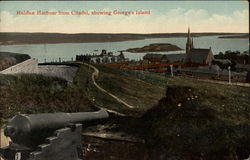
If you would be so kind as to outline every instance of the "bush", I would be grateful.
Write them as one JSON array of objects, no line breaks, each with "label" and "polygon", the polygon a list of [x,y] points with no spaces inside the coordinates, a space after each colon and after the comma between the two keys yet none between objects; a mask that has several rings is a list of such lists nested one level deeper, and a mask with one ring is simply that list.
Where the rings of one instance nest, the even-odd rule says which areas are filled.
[{"label": "bush", "polygon": [[160,100],[158,105],[147,111],[139,122],[144,124],[143,128],[148,133],[144,134],[147,143],[153,151],[151,157],[153,159],[159,159],[160,156],[163,159],[171,158],[176,159],[228,159],[232,158],[234,159],[238,158],[239,159],[248,158],[249,145],[250,141],[248,137],[249,125],[245,123],[234,124],[227,120],[223,119],[223,117],[220,113],[208,106],[202,104],[199,99],[206,96],[201,94],[194,88],[186,86],[181,87],[179,86],[167,86],[166,97]]}]

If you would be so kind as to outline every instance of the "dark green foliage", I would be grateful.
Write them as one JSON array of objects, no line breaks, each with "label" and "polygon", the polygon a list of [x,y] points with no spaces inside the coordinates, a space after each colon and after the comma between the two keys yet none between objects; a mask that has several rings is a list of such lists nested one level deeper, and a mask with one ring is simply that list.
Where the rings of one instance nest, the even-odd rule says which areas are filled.
[{"label": "dark green foliage", "polygon": [[[116,119],[112,119],[110,123],[117,125],[110,130],[116,132],[122,131],[128,134],[144,139],[150,151],[151,159],[240,159],[247,158],[249,149],[249,108],[250,104],[249,97],[249,88],[235,86],[214,84],[198,81],[194,79],[176,77],[172,78],[153,73],[114,69],[105,67],[97,66],[101,72],[105,72],[117,75],[128,76],[156,86],[166,87],[166,96],[160,100],[158,104],[146,111],[140,110],[142,117],[127,117]],[[107,82],[113,81],[110,78]],[[115,82],[112,86],[116,86]]]},{"label": "dark green foliage", "polygon": [[230,65],[232,70],[235,70],[236,69],[235,66],[237,63],[243,64],[246,63],[244,64],[249,64],[249,60],[250,56],[249,57],[249,52],[240,53],[239,51],[227,51],[224,53],[220,52],[219,54],[214,56],[217,59],[227,59],[231,61],[231,65]]},{"label": "dark green foliage", "polygon": [[239,159],[248,158],[248,154],[250,141],[249,136],[249,123],[244,122],[237,124],[223,118],[224,115],[209,107],[200,103],[200,98],[195,98],[194,95],[201,97],[207,96],[201,94],[194,88],[189,87],[169,86],[166,93],[166,97],[160,100],[158,105],[149,110],[146,114],[144,114],[140,122],[144,122],[147,133],[145,139],[146,137],[149,146],[154,150],[151,155],[153,159],[160,155],[165,158],[174,157],[178,159],[233,159],[237,158]]},{"label": "dark green foliage", "polygon": [[[0,105],[1,107],[0,112],[4,116],[0,117],[4,120],[13,116],[18,113],[24,113],[28,114],[35,113],[68,112],[91,111],[96,110],[95,106],[92,103],[84,90],[78,85],[68,86],[67,81],[61,78],[41,75],[37,74],[20,74],[18,75],[0,75]],[[75,79],[74,83],[79,85],[78,79]],[[82,73],[78,72],[77,71],[77,75]]]}]

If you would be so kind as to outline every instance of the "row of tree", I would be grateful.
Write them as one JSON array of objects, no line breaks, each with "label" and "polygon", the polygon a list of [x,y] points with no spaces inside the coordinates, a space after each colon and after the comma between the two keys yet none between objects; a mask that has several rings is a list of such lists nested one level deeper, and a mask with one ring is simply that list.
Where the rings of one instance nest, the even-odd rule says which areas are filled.
[{"label": "row of tree", "polygon": [[229,51],[231,50],[224,52],[226,53],[221,52],[217,55],[213,56],[217,59],[227,59],[231,61],[233,64],[233,62],[243,64],[249,64],[250,59],[249,58],[249,51],[246,51],[242,53],[239,51]]},{"label": "row of tree", "polygon": [[[227,69],[228,66],[230,66],[232,70],[236,70],[236,64],[249,64],[250,62],[250,60],[249,51],[246,51],[242,53],[239,51],[229,51],[231,50],[224,52],[226,53],[221,52],[217,55],[214,56],[216,60],[215,60],[214,64],[217,64],[220,68],[225,69]],[[220,61],[215,61],[217,60],[222,60]]]}]

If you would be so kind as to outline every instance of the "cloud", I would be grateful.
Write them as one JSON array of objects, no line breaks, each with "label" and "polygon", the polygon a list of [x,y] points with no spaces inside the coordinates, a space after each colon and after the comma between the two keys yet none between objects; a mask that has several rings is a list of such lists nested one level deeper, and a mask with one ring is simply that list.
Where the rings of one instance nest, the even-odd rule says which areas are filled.
[{"label": "cloud", "polygon": [[[192,32],[249,32],[248,25],[249,27],[249,14],[248,10],[235,11],[228,15],[224,15],[216,13],[212,14],[203,9],[192,9],[176,8],[161,14],[158,14],[151,10],[151,15],[129,15],[131,16],[117,15],[110,16],[102,15],[98,16],[88,15],[75,16],[71,15],[70,16],[56,15],[52,16],[34,15],[15,15],[5,11],[1,11],[0,14],[1,21],[0,28],[0,32],[52,32],[75,33],[157,33],[180,32],[186,32],[187,26],[191,26]],[[109,8],[105,8],[104,11],[113,11]],[[90,8],[89,12],[95,10]]]},{"label": "cloud", "polygon": [[187,27],[187,26],[191,26],[192,31],[195,32],[249,32],[249,19],[248,10],[236,11],[231,14],[227,15],[219,14],[213,13],[215,14],[209,14],[208,11],[202,9],[198,9],[196,10],[192,9],[188,10],[180,8],[177,8],[166,13],[166,19],[164,16],[160,17],[161,21],[164,21],[166,25],[166,29],[173,32],[179,32],[186,31]]}]

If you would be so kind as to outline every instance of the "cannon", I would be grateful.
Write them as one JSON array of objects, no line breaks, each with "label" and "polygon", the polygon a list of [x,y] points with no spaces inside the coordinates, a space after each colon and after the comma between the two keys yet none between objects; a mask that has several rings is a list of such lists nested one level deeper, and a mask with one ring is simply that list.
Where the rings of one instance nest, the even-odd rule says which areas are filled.
[{"label": "cannon", "polygon": [[81,140],[82,124],[90,125],[96,122],[100,122],[109,117],[108,113],[104,110],[100,110],[95,112],[62,113],[54,113],[32,114],[28,115],[22,114],[14,116],[5,127],[4,132],[5,136],[10,137],[11,141],[7,147],[1,148],[0,156],[6,160],[81,160],[83,156],[82,151]]}]

